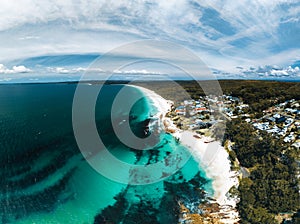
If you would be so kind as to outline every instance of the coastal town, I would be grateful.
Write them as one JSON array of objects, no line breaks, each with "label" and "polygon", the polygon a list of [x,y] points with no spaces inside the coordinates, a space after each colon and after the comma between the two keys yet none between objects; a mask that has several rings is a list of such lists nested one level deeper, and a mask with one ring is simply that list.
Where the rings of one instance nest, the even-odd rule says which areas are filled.
[{"label": "coastal town", "polygon": [[254,128],[258,131],[265,131],[272,134],[276,138],[283,138],[283,142],[297,148],[300,148],[300,101],[292,99],[282,103],[276,104],[266,110],[262,111],[262,116],[260,117],[250,113],[249,105],[244,103],[240,98],[227,95],[220,96],[222,97],[208,96],[202,97],[200,96],[198,100],[191,99],[175,104],[173,110],[168,115],[177,127],[184,130],[194,130],[198,135],[211,136],[210,129],[219,122],[225,122],[229,120],[240,118],[253,125]]},{"label": "coastal town", "polygon": [[[238,119],[243,120],[252,126],[258,135],[262,132],[267,132],[273,137],[277,139],[281,138],[282,142],[287,146],[299,149],[300,143],[300,118],[299,101],[292,99],[275,105],[263,111],[259,114],[251,113],[249,105],[244,103],[240,98],[227,95],[220,96],[222,97],[208,96],[200,97],[196,100],[192,99],[176,103],[172,106],[172,110],[167,113],[166,117],[170,119],[175,127],[167,130],[175,135],[181,132],[190,132],[195,140],[201,139],[201,142],[208,145],[216,141],[222,141],[226,122]],[[240,218],[236,206],[240,199],[237,192],[240,180],[250,175],[250,171],[244,167],[241,166],[239,161],[235,157],[234,162],[231,157],[231,166],[227,172],[227,180],[215,179],[216,184],[219,180],[224,187],[226,182],[231,187],[228,192],[221,193],[226,198],[223,202],[219,198],[213,199],[202,207],[202,214],[196,214],[190,211],[188,205],[181,203],[180,208],[181,214],[180,223],[239,223]],[[292,213],[287,213],[279,215],[275,218],[280,222],[291,220]],[[232,142],[229,141],[224,148],[227,152],[223,157],[229,156],[233,151],[231,148]],[[193,141],[191,138],[187,141],[183,142],[185,145],[193,147]],[[220,123],[223,128],[219,137],[215,130],[218,129]],[[217,162],[222,164],[222,158]],[[203,144],[199,149],[205,147]],[[205,171],[210,172],[210,170]]]}]

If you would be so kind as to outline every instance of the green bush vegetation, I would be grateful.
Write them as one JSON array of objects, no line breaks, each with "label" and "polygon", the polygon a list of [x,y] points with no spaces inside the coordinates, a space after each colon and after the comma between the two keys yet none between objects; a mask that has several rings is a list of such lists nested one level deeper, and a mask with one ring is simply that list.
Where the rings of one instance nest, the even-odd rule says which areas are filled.
[{"label": "green bush vegetation", "polygon": [[[155,91],[167,99],[180,102],[181,101],[188,98],[197,99],[201,96],[210,95],[208,94],[216,95],[224,93],[224,94],[239,97],[246,103],[249,104],[250,108],[249,112],[252,113],[254,112],[259,113],[276,103],[284,102],[289,99],[300,99],[300,82],[286,82],[268,81],[246,80],[220,80],[218,81],[178,81],[174,82],[166,81],[137,82],[133,83],[151,89]],[[219,91],[218,85],[222,88],[222,92]],[[208,91],[204,94],[203,87]]]},{"label": "green bush vegetation", "polygon": [[289,213],[296,212],[300,207],[300,201],[298,185],[298,181],[296,177],[297,171],[297,164],[295,161],[295,156],[297,153],[294,148],[289,148],[283,143],[281,139],[274,138],[265,132],[257,133],[250,124],[238,119],[235,119],[227,124],[224,141],[229,140],[235,143],[232,148],[241,165],[250,169],[251,173],[249,177],[241,180],[239,188],[240,201],[238,204],[238,208],[241,218],[241,223],[279,223],[275,219],[275,215],[282,213]]}]

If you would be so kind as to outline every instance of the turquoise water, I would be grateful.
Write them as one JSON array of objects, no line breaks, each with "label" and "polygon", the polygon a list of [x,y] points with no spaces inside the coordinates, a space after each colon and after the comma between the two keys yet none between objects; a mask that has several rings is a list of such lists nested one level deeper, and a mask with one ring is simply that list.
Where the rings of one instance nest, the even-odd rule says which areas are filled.
[{"label": "turquoise water", "polygon": [[[172,175],[155,183],[144,185],[131,185],[115,182],[101,175],[90,166],[82,156],[77,146],[72,127],[72,105],[76,84],[25,84],[15,85],[0,85],[0,158],[1,162],[0,207],[0,213],[1,223],[168,223],[176,223],[178,219],[178,201],[182,201],[193,210],[198,211],[197,207],[205,198],[204,192],[199,189],[212,193],[211,181],[206,178],[204,171],[199,168],[199,164],[192,158],[180,169]],[[135,150],[122,143],[115,134],[112,127],[113,122],[121,121],[129,117],[132,131],[139,137],[144,137],[144,119],[151,119],[156,110],[148,99],[144,97],[133,106],[130,112],[121,110],[124,105],[120,105],[116,114],[111,118],[110,111],[115,96],[122,89],[123,85],[105,85],[99,95],[95,112],[98,132],[102,140],[111,153],[119,159],[130,164],[141,165],[154,164],[165,159],[176,150],[185,149],[170,135],[159,131],[156,146],[148,150]],[[128,97],[135,95],[144,96],[137,88],[131,88]],[[98,88],[92,85],[85,88]],[[151,172],[159,172],[158,169]],[[109,169],[114,170],[113,166]]]}]

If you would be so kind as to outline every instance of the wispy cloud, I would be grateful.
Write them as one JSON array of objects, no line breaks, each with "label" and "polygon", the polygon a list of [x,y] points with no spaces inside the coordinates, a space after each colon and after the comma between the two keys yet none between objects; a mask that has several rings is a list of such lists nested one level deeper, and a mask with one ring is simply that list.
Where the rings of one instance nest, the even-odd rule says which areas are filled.
[{"label": "wispy cloud", "polygon": [[268,65],[264,66],[260,66],[256,68],[252,67],[247,69],[243,69],[243,67],[240,71],[240,74],[246,75],[246,77],[254,77],[256,76],[268,78],[287,78],[287,77],[291,78],[295,78],[299,79],[300,77],[300,70],[298,66],[294,67],[294,68],[290,66],[284,68],[279,66],[273,65]]},{"label": "wispy cloud", "polygon": [[[196,52],[199,56],[209,67],[231,73],[236,71],[236,66],[262,66],[270,64],[279,64],[283,66],[287,66],[299,58],[300,43],[298,39],[300,35],[300,3],[296,0],[263,0],[259,1],[247,0],[243,1],[215,0],[198,1],[190,0],[163,1],[157,0],[134,0],[130,1],[120,0],[113,1],[99,0],[84,1],[76,0],[61,1],[57,0],[47,1],[27,0],[2,1],[0,9],[0,45],[1,49],[0,58],[1,63],[15,59],[50,54],[61,54],[78,53],[82,54],[94,52],[101,54],[125,43],[137,40],[146,39],[169,40],[183,45]],[[57,68],[56,73],[71,73],[76,71],[71,71]]]},{"label": "wispy cloud", "polygon": [[47,67],[47,71],[50,73],[68,74],[79,73],[85,72],[86,70],[86,68],[79,67],[77,68],[72,68],[56,67]]},{"label": "wispy cloud", "polygon": [[151,74],[162,75],[163,73],[156,72],[145,70],[147,69],[137,70],[133,69],[131,70],[114,70],[113,73],[120,74]]},{"label": "wispy cloud", "polygon": [[18,66],[14,66],[10,69],[5,66],[2,64],[0,64],[0,74],[8,74],[23,73],[28,73],[32,71],[31,69],[27,68],[26,67],[22,65]]}]

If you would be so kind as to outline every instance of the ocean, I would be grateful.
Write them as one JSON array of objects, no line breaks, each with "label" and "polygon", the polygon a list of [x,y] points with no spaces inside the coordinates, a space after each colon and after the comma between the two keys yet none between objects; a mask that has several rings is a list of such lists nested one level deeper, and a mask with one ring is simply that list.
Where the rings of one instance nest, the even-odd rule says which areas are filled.
[{"label": "ocean", "polygon": [[[77,85],[72,83],[49,84],[14,84],[0,85],[0,176],[0,215],[1,223],[61,223],[65,224],[104,223],[177,223],[180,217],[179,202],[187,206],[191,212],[200,213],[199,205],[205,201],[207,196],[213,194],[211,181],[192,156],[170,176],[146,184],[136,185],[117,182],[93,169],[80,152],[74,135],[72,123],[72,106],[74,94]],[[124,86],[120,85],[104,85],[98,97],[95,109],[95,119],[98,133],[107,150],[119,160],[132,165],[146,166],[163,161],[178,150],[187,150],[171,135],[159,129],[159,125],[154,118],[157,109],[151,100],[140,89],[132,87],[127,91],[128,97],[137,96],[141,99],[134,104],[130,111],[122,111],[126,106],[126,100],[118,107],[115,113],[111,117],[111,110],[115,98]],[[129,147],[121,141],[114,131],[114,125],[121,125],[126,121],[130,123],[131,130],[138,138],[145,138],[152,133],[156,133],[156,145],[145,145],[145,150],[140,150]],[[113,164],[109,168],[113,174],[116,169]],[[86,88],[98,88],[97,85],[86,85]],[[160,172],[158,169],[150,172]],[[167,162],[161,164],[168,166]]]}]

